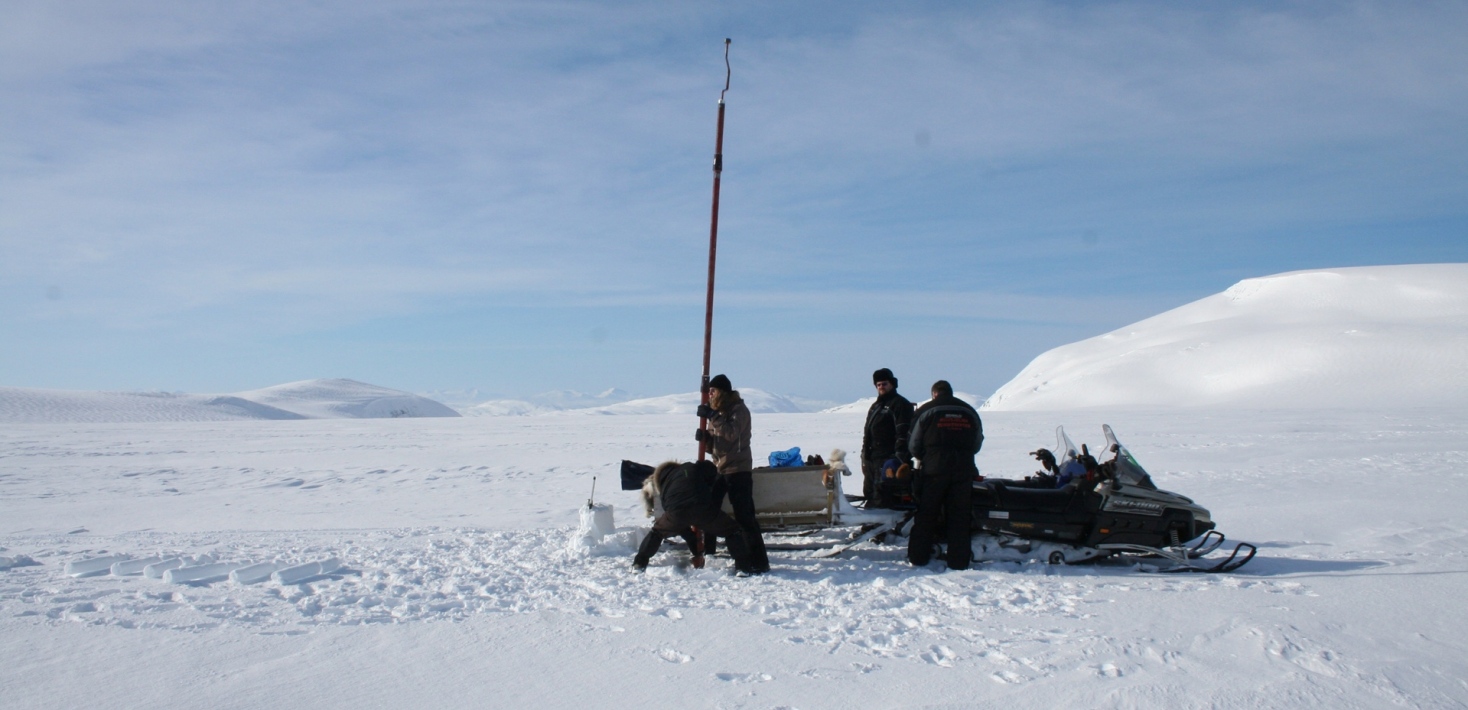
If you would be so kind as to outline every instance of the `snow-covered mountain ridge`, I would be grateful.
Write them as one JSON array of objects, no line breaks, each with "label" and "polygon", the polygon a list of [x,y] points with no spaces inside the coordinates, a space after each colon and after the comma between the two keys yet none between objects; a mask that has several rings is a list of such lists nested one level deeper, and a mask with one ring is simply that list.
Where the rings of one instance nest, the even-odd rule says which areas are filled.
[{"label": "snow-covered mountain ridge", "polygon": [[262,389],[225,395],[154,392],[99,392],[0,387],[0,422],[66,422],[89,423],[116,422],[264,420],[345,418],[459,417],[457,412],[435,401],[410,393],[346,379],[316,379],[283,384]]},{"label": "snow-covered mountain ridge", "polygon": [[1227,290],[1114,331],[1045,352],[989,398],[984,407],[990,410],[1053,410],[1123,406],[1167,407],[1230,406],[1257,408],[1328,408],[1449,405],[1468,401],[1468,263],[1343,268],[1294,272],[1243,280]]}]

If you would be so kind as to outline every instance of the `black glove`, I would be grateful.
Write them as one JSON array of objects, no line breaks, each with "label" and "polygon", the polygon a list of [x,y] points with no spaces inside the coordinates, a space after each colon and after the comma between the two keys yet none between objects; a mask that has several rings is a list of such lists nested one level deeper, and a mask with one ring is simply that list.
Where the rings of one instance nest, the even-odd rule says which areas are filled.
[{"label": "black glove", "polygon": [[1057,462],[1052,452],[1047,449],[1042,448],[1038,450],[1029,453],[1039,461],[1046,470],[1051,471],[1057,471]]},{"label": "black glove", "polygon": [[700,404],[697,409],[697,413],[699,417],[712,420],[719,418],[719,411],[707,404]]},{"label": "black glove", "polygon": [[704,441],[709,438],[708,430],[704,429],[697,429],[695,432],[695,439],[700,442]]}]

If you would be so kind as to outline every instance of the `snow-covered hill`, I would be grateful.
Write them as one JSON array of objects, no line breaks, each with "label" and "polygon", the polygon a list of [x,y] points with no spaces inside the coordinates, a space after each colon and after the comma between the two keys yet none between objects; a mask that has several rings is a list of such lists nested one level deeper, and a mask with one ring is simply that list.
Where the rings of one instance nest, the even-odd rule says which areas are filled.
[{"label": "snow-covered hill", "polygon": [[346,379],[316,379],[289,383],[237,394],[241,398],[297,413],[309,418],[386,418],[409,417],[459,417],[458,412],[438,402],[410,393]]},{"label": "snow-covered hill", "polygon": [[[622,415],[693,414],[700,401],[699,393],[693,392],[626,400],[626,392],[614,389],[598,395],[566,396],[557,401],[549,399],[549,395],[561,394],[578,395],[574,392],[549,393],[528,400],[508,399],[491,400],[460,410],[464,416],[520,416],[564,413],[571,414]],[[741,388],[740,393],[752,413],[792,413],[818,411],[829,403],[816,400],[804,400],[771,393],[755,388]]]},{"label": "snow-covered hill", "polygon": [[622,389],[611,388],[595,394],[589,394],[574,390],[557,390],[543,393],[524,399],[493,399],[464,406],[458,410],[465,416],[520,416],[551,413],[566,410],[593,408],[621,403],[633,398]]},{"label": "snow-covered hill", "polygon": [[289,383],[263,389],[226,395],[131,392],[96,392],[0,387],[0,422],[62,423],[261,420],[332,418],[457,417],[457,412],[435,401],[409,393],[345,379],[319,379]]},{"label": "snow-covered hill", "polygon": [[[598,414],[642,415],[655,414],[694,414],[700,401],[699,392],[690,392],[649,398],[637,399],[605,406],[574,410],[579,413]],[[752,388],[739,388],[739,392],[751,413],[796,413],[804,411],[801,406],[787,397]]]},{"label": "snow-covered hill", "polygon": [[1223,292],[1117,330],[1044,353],[988,399],[986,410],[1052,410],[1113,406],[1180,407],[1214,405],[1262,408],[1430,406],[1468,402],[1468,263],[1344,268],[1295,272],[1244,280]]},{"label": "snow-covered hill", "polygon": [[[837,414],[855,412],[867,412],[877,397],[866,397],[853,402],[820,410],[822,413]],[[964,392],[955,392],[955,397],[978,407],[983,401],[982,397]],[[917,407],[927,402],[929,399],[914,400],[909,392],[902,393]],[[922,392],[924,397],[929,394],[926,390]]]}]

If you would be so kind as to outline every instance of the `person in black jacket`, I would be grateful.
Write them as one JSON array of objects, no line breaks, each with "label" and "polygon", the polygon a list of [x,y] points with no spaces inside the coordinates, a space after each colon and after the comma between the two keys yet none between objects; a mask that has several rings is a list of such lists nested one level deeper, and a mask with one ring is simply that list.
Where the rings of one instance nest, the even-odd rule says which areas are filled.
[{"label": "person in black jacket", "polygon": [[694,553],[694,567],[702,567],[701,541],[694,531],[695,527],[707,534],[724,537],[738,572],[747,575],[756,572],[743,532],[734,519],[714,505],[713,496],[719,474],[713,462],[701,461],[681,464],[669,461],[657,467],[651,477],[652,490],[661,502],[663,512],[654,522],[652,528],[642,542],[632,564],[637,571],[644,571],[666,537],[681,536],[686,540]]},{"label": "person in black jacket", "polygon": [[911,464],[912,456],[909,450],[909,430],[914,414],[912,403],[897,392],[898,381],[890,369],[883,368],[874,372],[872,379],[879,396],[869,409],[864,430],[862,450],[863,495],[866,507],[889,507],[893,501],[886,500],[881,487],[884,465],[895,458],[899,463]]},{"label": "person in black jacket", "polygon": [[915,485],[918,506],[909,538],[908,560],[915,566],[927,565],[931,558],[940,512],[946,518],[947,568],[954,570],[968,569],[972,555],[970,528],[972,485],[978,472],[974,459],[983,444],[982,422],[972,406],[954,397],[951,385],[941,379],[931,387],[932,399],[917,410],[911,432],[910,450],[919,463]]}]

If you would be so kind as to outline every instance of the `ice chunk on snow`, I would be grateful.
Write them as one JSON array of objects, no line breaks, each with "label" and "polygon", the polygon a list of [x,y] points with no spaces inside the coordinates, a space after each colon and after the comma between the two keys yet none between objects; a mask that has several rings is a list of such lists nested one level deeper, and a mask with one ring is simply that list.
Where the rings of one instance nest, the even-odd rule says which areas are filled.
[{"label": "ice chunk on snow", "polygon": [[30,557],[23,555],[17,555],[15,556],[0,556],[0,571],[6,570],[11,568],[29,566],[38,564]]},{"label": "ice chunk on snow", "polygon": [[330,574],[342,568],[342,561],[338,558],[331,558],[326,560],[299,565],[275,571],[270,577],[278,584],[285,585],[297,584],[314,577]]},{"label": "ice chunk on snow", "polygon": [[107,573],[114,563],[130,559],[129,555],[111,555],[102,557],[91,558],[69,562],[65,568],[65,573],[73,577],[83,577]]},{"label": "ice chunk on snow", "polygon": [[144,576],[151,579],[162,579],[167,571],[184,566],[185,562],[182,558],[175,557],[162,560],[148,565],[144,567],[143,572]]},{"label": "ice chunk on snow", "polygon": [[111,565],[110,570],[111,575],[116,576],[126,576],[142,574],[146,567],[155,563],[162,562],[164,558],[157,556],[140,559],[133,559],[117,562]]},{"label": "ice chunk on snow", "polygon": [[279,564],[272,562],[254,564],[231,571],[229,577],[230,581],[236,584],[248,585],[265,581],[279,568]]},{"label": "ice chunk on snow", "polygon": [[183,566],[164,571],[163,580],[168,583],[182,583],[214,581],[225,578],[239,564],[231,563],[210,563],[201,565]]}]

